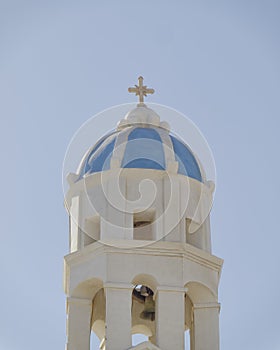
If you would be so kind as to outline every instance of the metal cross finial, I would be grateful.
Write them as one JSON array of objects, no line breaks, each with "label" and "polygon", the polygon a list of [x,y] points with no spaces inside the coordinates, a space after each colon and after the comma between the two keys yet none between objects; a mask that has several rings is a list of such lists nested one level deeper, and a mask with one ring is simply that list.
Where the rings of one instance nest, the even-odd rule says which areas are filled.
[{"label": "metal cross finial", "polygon": [[144,104],[144,96],[147,96],[147,94],[152,94],[154,93],[154,89],[150,89],[146,87],[148,86],[143,85],[143,78],[141,75],[138,79],[138,84],[140,85],[135,85],[135,87],[130,87],[128,88],[128,92],[133,93],[135,93],[136,96],[139,96],[139,104],[142,105]]}]

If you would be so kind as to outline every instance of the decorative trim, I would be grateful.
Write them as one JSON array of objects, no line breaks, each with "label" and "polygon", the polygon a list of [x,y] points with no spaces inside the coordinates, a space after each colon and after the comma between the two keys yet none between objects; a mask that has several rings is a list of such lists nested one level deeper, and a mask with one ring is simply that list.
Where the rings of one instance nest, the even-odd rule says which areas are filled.
[{"label": "decorative trim", "polygon": [[198,304],[193,304],[193,310],[200,309],[208,309],[213,308],[218,309],[219,312],[221,308],[221,304],[219,303],[200,303]]},{"label": "decorative trim", "polygon": [[128,349],[131,350],[159,350],[161,349],[150,342],[149,341],[145,341],[145,342],[139,344]]},{"label": "decorative trim", "polygon": [[172,286],[158,286],[156,292],[156,293],[159,292],[171,292],[186,293],[188,290],[188,288]]},{"label": "decorative trim", "polygon": [[83,299],[72,297],[67,297],[67,305],[70,304],[89,305],[87,306],[92,305],[92,300],[90,299]]},{"label": "decorative trim", "polygon": [[104,289],[120,289],[129,290],[133,290],[134,286],[133,284],[121,283],[110,282],[106,282],[105,284],[104,282]]},{"label": "decorative trim", "polygon": [[[144,245],[139,248],[140,241],[134,241],[138,246],[133,246],[134,240],[124,240],[124,242],[132,245],[130,247],[122,248],[113,248],[114,244],[119,244],[120,246],[123,240],[110,240],[107,245],[103,244],[100,241],[87,246],[83,249],[69,254],[65,256],[65,261],[66,265],[74,265],[83,263],[92,259],[92,253],[96,256],[109,253],[112,254],[116,253],[146,255],[158,255],[166,257],[176,257],[189,260],[211,269],[220,273],[223,264],[223,260],[205,251],[185,243],[169,242],[158,242],[146,241],[148,245]],[[111,246],[108,244],[111,243]]]}]

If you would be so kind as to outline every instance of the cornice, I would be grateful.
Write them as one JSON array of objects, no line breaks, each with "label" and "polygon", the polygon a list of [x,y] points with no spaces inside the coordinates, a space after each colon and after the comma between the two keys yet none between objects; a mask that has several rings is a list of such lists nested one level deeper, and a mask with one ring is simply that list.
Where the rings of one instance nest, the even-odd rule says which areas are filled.
[{"label": "cornice", "polygon": [[[156,242],[144,241],[129,241],[129,247],[123,248],[115,247],[116,244],[120,245],[122,241],[111,241],[109,246],[109,240],[107,245],[99,242],[94,243],[77,252],[71,253],[65,256],[65,263],[72,266],[90,261],[95,257],[102,255],[113,254],[144,255],[177,258],[185,260],[188,260],[220,273],[223,264],[223,260],[207,252],[185,243],[160,241]],[[126,246],[128,242],[127,240],[123,242]],[[141,247],[138,246],[142,243]]]}]

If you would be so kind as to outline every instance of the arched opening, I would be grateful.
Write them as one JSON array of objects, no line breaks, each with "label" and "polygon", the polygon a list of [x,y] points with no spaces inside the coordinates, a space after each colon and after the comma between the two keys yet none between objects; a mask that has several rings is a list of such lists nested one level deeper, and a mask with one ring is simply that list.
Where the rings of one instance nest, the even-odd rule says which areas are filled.
[{"label": "arched opening", "polygon": [[89,299],[93,299],[98,292],[99,290],[103,288],[103,282],[101,279],[97,278],[91,278],[79,284],[74,288],[70,291],[72,296],[72,297],[79,298],[84,299],[82,298]]},{"label": "arched opening", "polygon": [[135,345],[141,344],[141,343],[149,340],[148,336],[142,335],[144,334],[136,333],[138,334],[133,334],[132,337],[132,346],[137,346]]},{"label": "arched opening", "polygon": [[146,326],[142,324],[137,324],[139,325],[134,325],[132,328],[132,345],[134,346],[146,341],[149,341],[152,336],[152,334],[151,329],[150,329]]},{"label": "arched opening", "polygon": [[[205,335],[214,324],[215,327],[215,318],[213,323],[213,318],[209,318],[209,322],[196,323],[196,318],[202,316],[198,316],[196,309],[200,313],[204,306],[208,306],[217,305],[217,296],[214,291],[205,285],[200,282],[194,281],[189,281],[185,286],[187,292],[185,298],[185,328],[186,326],[185,335],[185,350],[193,350],[194,346],[194,342],[198,339],[202,339],[201,334]],[[209,333],[208,336],[204,336],[207,343],[209,338]],[[205,311],[202,311],[203,318],[205,321]],[[212,332],[210,330],[210,335]],[[216,332],[214,330],[213,334]],[[199,325],[199,327],[196,326]]]},{"label": "arched opening", "polygon": [[[199,226],[194,223],[191,219],[187,218],[185,220],[185,227],[186,239],[186,243],[187,243],[194,246],[198,248],[202,248],[201,245],[201,234],[199,230]],[[193,230],[196,229],[195,231]]]},{"label": "arched opening", "polygon": [[90,350],[99,350],[100,348],[101,343],[99,338],[97,336],[93,331],[91,331],[90,342]]},{"label": "arched opening", "polygon": [[93,300],[92,322],[91,329],[92,327],[92,336],[95,340],[95,344],[98,343],[98,347],[92,348],[90,349],[101,349],[105,348],[105,329],[106,309],[106,305],[104,289],[102,288],[96,294]]},{"label": "arched opening", "polygon": [[155,210],[151,209],[144,211],[138,211],[133,214],[133,239],[136,240],[154,240],[155,238],[155,230],[154,226],[155,226],[154,222],[155,216]]},{"label": "arched opening", "polygon": [[152,275],[144,274],[136,275],[132,281],[132,283],[134,286],[131,297],[132,297],[131,315],[131,323],[132,343],[136,345],[145,341],[150,341],[151,343],[155,343],[156,322],[155,321],[156,314],[155,305],[154,295],[157,288],[158,284],[156,280]]},{"label": "arched opening", "polygon": [[139,284],[134,287],[132,294],[132,308],[134,312],[134,314],[133,315],[138,322],[141,320],[145,321],[149,321],[153,322],[155,319],[155,308],[154,293],[152,289],[145,285],[144,285]]},{"label": "arched opening", "polygon": [[190,331],[189,329],[185,331],[184,337],[185,339],[185,343],[184,350],[190,350]]},{"label": "arched opening", "polygon": [[100,217],[98,216],[92,216],[94,217],[87,218],[85,219],[84,236],[84,246],[90,245],[91,244],[99,240],[100,240]]},{"label": "arched opening", "polygon": [[217,302],[217,297],[216,293],[207,286],[201,283],[202,282],[193,281],[189,281],[185,286],[187,289],[187,295],[190,300],[193,304],[206,303],[213,303]]},{"label": "arched opening", "polygon": [[[83,325],[84,332],[89,332],[87,341],[89,340],[91,350],[99,349],[101,340],[104,338],[105,332],[105,305],[103,283],[102,279],[95,278],[91,278],[79,284],[73,289],[70,301],[73,299],[73,305],[70,310],[71,315],[68,314],[68,318],[72,316],[72,320],[68,326],[71,324],[72,330],[81,325]],[[77,314],[78,307],[80,310]],[[76,310],[74,305],[78,305],[76,308]],[[83,338],[84,336],[86,333],[83,333]]]},{"label": "arched opening", "polygon": [[185,294],[185,334],[184,332],[185,345],[184,349],[186,350],[190,350],[191,349],[190,340],[190,329],[192,326],[192,310],[193,306],[192,302],[187,294]]},{"label": "arched opening", "polygon": [[154,292],[152,288],[146,284],[135,284],[132,293],[131,321],[132,342],[134,346],[145,341],[153,341],[155,334],[155,328],[156,330],[155,321],[155,307]]}]

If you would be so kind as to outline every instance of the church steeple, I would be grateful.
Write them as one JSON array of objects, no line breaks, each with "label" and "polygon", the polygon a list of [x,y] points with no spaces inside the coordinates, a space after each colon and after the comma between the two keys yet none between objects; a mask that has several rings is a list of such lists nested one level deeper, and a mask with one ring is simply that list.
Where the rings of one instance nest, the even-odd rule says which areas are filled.
[{"label": "church steeple", "polygon": [[143,105],[143,97],[154,90],[145,88],[142,78],[132,92],[139,96],[140,105],[128,113],[119,123],[117,129],[100,140],[87,153],[83,159],[76,175],[72,177],[66,203],[71,218],[70,233],[70,252],[65,258],[65,292],[67,296],[67,350],[88,350],[91,330],[99,337],[102,350],[123,350],[132,348],[132,333],[144,333],[150,340],[134,349],[184,350],[184,331],[190,330],[190,350],[219,350],[219,316],[218,289],[222,260],[212,255],[211,250],[210,223],[207,211],[211,204],[213,187],[207,180],[203,169],[197,157],[183,141],[171,133],[169,125],[161,120],[159,115],[151,109]]}]

